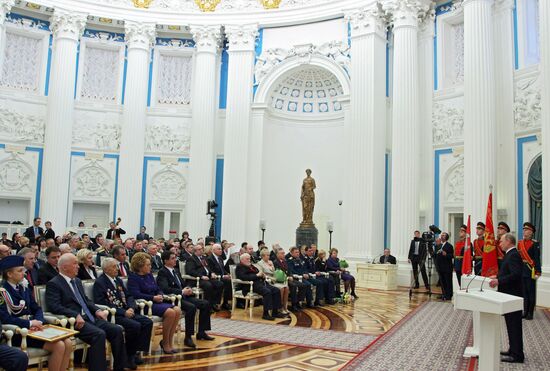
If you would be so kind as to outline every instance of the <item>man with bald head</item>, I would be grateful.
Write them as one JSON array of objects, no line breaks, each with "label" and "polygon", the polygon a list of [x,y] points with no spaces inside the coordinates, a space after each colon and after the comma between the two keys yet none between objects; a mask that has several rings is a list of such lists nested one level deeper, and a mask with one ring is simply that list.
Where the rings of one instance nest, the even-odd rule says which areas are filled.
[{"label": "man with bald head", "polygon": [[9,246],[2,244],[0,244],[0,259],[2,259],[10,255],[11,255],[11,249]]},{"label": "man with bald head", "polygon": [[223,252],[222,246],[216,242],[212,247],[212,253],[207,259],[210,270],[220,279],[223,284],[223,302],[221,308],[225,310],[230,310],[229,302],[232,298],[232,289],[231,278],[229,268],[224,265]]},{"label": "man with bald head", "polygon": [[[92,371],[103,371],[107,369],[105,346],[106,339],[110,342],[114,360],[114,370],[121,371],[127,366],[127,359],[122,328],[107,321],[107,313],[96,306],[93,301],[86,297],[82,283],[77,277],[79,267],[76,257],[72,254],[63,254],[57,264],[60,273],[48,282],[46,288],[46,301],[49,311],[55,314],[76,318],[75,329],[80,332],[75,336],[90,345],[88,357],[88,369]],[[136,368],[133,364],[132,370]]]}]

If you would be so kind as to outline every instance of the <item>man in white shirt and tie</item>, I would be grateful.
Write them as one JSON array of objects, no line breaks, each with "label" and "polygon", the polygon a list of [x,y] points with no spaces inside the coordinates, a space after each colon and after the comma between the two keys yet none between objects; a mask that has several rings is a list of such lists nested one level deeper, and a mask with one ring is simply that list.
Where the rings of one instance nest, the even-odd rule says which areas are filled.
[{"label": "man in white shirt and tie", "polygon": [[232,293],[231,278],[229,273],[224,264],[223,255],[223,250],[220,244],[217,243],[212,246],[212,253],[207,259],[210,270],[222,281],[223,285],[223,302],[221,308],[225,310],[230,310],[229,302],[232,297]]},{"label": "man in white shirt and tie", "polygon": [[[215,311],[219,311],[218,305],[220,302],[224,285],[219,279],[217,275],[210,270],[207,260],[203,255],[203,248],[201,244],[194,245],[194,252],[192,258],[189,259],[186,264],[186,274],[196,277],[200,277],[199,287],[203,289],[205,294],[205,299],[209,301],[213,310]],[[192,285],[193,281],[188,284]]]},{"label": "man in white shirt and tie", "polygon": [[126,250],[123,246],[117,245],[112,249],[112,254],[114,259],[116,259],[117,263],[118,272],[118,276],[124,278],[128,276],[129,272],[129,265],[127,262],[127,257]]}]

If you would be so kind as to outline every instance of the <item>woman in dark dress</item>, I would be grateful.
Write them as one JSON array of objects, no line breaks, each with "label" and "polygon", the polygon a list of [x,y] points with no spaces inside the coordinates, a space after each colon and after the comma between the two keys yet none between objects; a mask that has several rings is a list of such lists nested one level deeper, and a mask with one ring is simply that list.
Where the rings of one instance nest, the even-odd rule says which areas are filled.
[{"label": "woman in dark dress", "polygon": [[97,279],[98,275],[95,268],[93,260],[93,252],[87,249],[83,249],[78,251],[76,255],[79,264],[79,268],[78,272],[77,277],[82,280],[93,280]]},{"label": "woman in dark dress", "polygon": [[[43,311],[32,297],[30,290],[26,287],[24,261],[23,256],[8,256],[0,261],[0,270],[2,270],[3,279],[2,288],[0,288],[0,319],[3,324],[9,324],[28,329],[32,331],[42,329],[44,320]],[[67,370],[69,363],[72,350],[72,344],[70,339],[66,339],[53,342],[46,342],[29,337],[26,338],[28,347],[45,349],[50,352],[48,363],[48,370],[55,371]],[[12,346],[20,347],[22,339],[20,335],[14,335]]]},{"label": "woman in dark dress", "polygon": [[151,272],[151,259],[149,254],[145,253],[137,253],[132,257],[131,264],[131,271],[128,277],[128,291],[135,299],[143,299],[149,301],[153,301],[152,314],[163,318],[163,338],[160,342],[160,346],[164,353],[178,353],[173,348],[173,339],[179,323],[181,315],[181,309],[177,306],[163,302],[163,294],[156,282],[154,277]]},{"label": "woman in dark dress", "polygon": [[327,260],[327,268],[329,272],[340,272],[340,278],[344,281],[345,293],[349,292],[351,286],[351,294],[356,300],[358,297],[355,292],[355,278],[345,269],[340,267],[340,262],[338,256],[338,251],[335,247],[330,250],[330,256]]}]

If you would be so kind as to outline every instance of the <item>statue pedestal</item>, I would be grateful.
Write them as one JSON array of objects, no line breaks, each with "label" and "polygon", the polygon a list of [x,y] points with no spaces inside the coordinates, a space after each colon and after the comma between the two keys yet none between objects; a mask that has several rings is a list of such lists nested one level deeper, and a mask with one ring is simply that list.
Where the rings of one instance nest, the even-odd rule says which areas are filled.
[{"label": "statue pedestal", "polygon": [[300,248],[302,245],[311,246],[311,244],[317,245],[318,235],[318,231],[314,224],[306,225],[300,224],[296,231],[296,247]]}]

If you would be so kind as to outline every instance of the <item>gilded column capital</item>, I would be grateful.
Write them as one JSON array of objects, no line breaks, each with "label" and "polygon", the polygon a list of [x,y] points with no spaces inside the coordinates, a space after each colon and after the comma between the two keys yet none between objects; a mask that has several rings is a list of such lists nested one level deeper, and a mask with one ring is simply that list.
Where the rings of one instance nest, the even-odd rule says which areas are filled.
[{"label": "gilded column capital", "polygon": [[144,23],[132,21],[125,21],[125,38],[128,48],[133,48],[144,49],[149,50],[153,44],[155,40],[156,34],[156,25],[153,23]]},{"label": "gilded column capital", "polygon": [[225,25],[225,33],[228,39],[229,45],[229,51],[254,51],[255,47],[255,41],[258,34],[258,24],[250,24],[246,25]]},{"label": "gilded column capital", "polygon": [[374,33],[381,37],[385,38],[386,29],[387,27],[386,18],[387,18],[380,2],[377,2],[366,7],[346,11],[345,18],[350,23],[351,34],[352,38]]},{"label": "gilded column capital", "polygon": [[221,37],[221,27],[218,25],[191,25],[190,29],[194,39],[197,52],[203,52],[216,53],[220,45]]},{"label": "gilded column capital", "polygon": [[8,13],[9,14],[10,13],[11,9],[15,3],[15,0],[0,0],[0,24],[3,24]]},{"label": "gilded column capital", "polygon": [[394,28],[395,29],[402,27],[411,27],[415,28],[418,27],[420,21],[423,19],[430,8],[431,1],[419,0],[386,0],[383,4],[383,9],[390,18]]},{"label": "gilded column capital", "polygon": [[87,14],[78,12],[71,11],[59,8],[56,8],[50,20],[50,28],[53,34],[54,38],[66,38],[74,40],[77,40],[81,37],[86,25],[87,19]]}]

